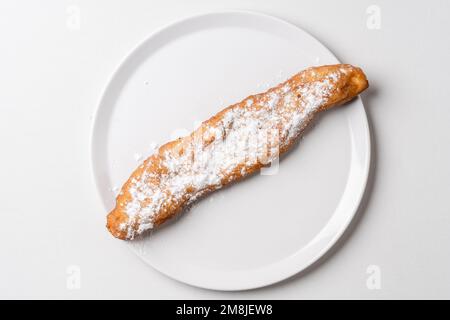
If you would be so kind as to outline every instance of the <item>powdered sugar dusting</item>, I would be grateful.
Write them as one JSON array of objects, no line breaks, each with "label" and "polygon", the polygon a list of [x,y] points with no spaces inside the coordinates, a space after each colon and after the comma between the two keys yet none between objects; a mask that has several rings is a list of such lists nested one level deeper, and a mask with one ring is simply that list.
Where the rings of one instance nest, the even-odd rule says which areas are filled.
[{"label": "powdered sugar dusting", "polygon": [[159,148],[154,155],[161,158],[159,165],[162,173],[157,174],[151,169],[152,158],[144,162],[144,168],[139,177],[131,180],[128,190],[130,200],[125,204],[125,211],[128,216],[128,222],[119,226],[127,231],[127,238],[131,239],[146,230],[153,228],[155,216],[172,203],[190,204],[206,192],[221,188],[230,176],[247,174],[247,169],[258,163],[267,163],[277,158],[279,149],[289,144],[291,140],[298,137],[314,115],[327,100],[336,83],[344,72],[339,70],[317,80],[299,85],[289,81],[278,87],[263,94],[256,95],[226,109],[220,113],[220,121],[213,126],[208,122],[196,129],[192,135],[178,140],[175,148]]}]

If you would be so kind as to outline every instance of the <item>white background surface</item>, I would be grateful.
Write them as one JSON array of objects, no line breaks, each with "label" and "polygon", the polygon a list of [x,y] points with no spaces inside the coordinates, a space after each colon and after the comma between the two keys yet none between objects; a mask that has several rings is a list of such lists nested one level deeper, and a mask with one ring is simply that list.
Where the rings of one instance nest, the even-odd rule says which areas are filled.
[{"label": "white background surface", "polygon": [[[0,298],[360,298],[450,298],[450,202],[448,198],[450,187],[450,139],[448,97],[448,81],[450,44],[446,37],[450,4],[446,1],[412,2],[406,1],[184,1],[54,1],[1,1],[0,6],[0,180],[0,210],[2,231],[0,235]],[[156,28],[189,15],[223,9],[249,9],[271,14],[296,24],[317,37],[343,61],[362,66],[368,75],[372,87],[363,97],[373,132],[373,166],[368,191],[357,219],[350,230],[330,255],[307,272],[274,286],[252,291],[227,293],[197,289],[166,278],[144,264],[126,246],[115,240],[104,230],[104,213],[92,181],[89,157],[89,139],[93,113],[108,78],[126,54]],[[381,8],[381,30],[371,30],[366,27],[368,5],[374,4]],[[67,268],[72,265],[80,266],[82,287],[74,291],[67,288]],[[381,273],[381,290],[369,290],[366,284],[369,265],[379,266]],[[76,5],[81,11],[80,30],[67,28],[67,6]]]}]

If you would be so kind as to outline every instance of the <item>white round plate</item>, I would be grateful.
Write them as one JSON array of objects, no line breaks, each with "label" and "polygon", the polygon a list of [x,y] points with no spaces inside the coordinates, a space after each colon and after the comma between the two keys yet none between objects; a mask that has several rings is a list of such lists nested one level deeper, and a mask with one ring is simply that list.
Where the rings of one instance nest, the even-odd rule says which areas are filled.
[{"label": "white round plate", "polygon": [[[198,287],[222,290],[240,290],[261,287],[283,280],[306,268],[323,255],[337,240],[347,227],[356,211],[363,194],[369,170],[370,142],[367,118],[360,98],[345,106],[325,112],[296,148],[266,175],[257,175],[202,200],[188,212],[142,239],[130,242],[132,249],[151,266],[170,277]],[[95,180],[106,210],[112,210],[114,203],[114,195],[142,159],[151,154],[154,145],[191,131],[198,122],[208,118],[229,104],[239,101],[249,95],[264,91],[309,66],[338,63],[337,59],[319,42],[300,28],[273,17],[251,12],[221,12],[192,17],[170,25],[156,32],[131,52],[112,77],[104,93],[97,111],[92,137],[92,158]]]}]

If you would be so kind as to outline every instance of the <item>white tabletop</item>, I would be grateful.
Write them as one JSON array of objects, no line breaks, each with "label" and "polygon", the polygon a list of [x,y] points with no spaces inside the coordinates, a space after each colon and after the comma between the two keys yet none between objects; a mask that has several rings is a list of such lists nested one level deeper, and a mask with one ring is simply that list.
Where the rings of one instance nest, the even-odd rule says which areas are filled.
[{"label": "white tabletop", "polygon": [[[0,298],[254,298],[258,299],[363,298],[450,298],[450,141],[448,83],[450,43],[447,39],[449,2],[444,0],[423,2],[401,1],[289,1],[285,0],[251,1],[110,1],[11,1],[0,3],[0,133],[1,161],[0,210],[2,231],[0,235]],[[110,236],[104,229],[104,211],[94,186],[90,165],[89,139],[94,111],[106,82],[124,56],[155,29],[170,22],[195,14],[225,9],[255,10],[282,18],[310,32],[333,51],[341,61],[363,66],[372,86],[363,96],[373,133],[372,170],[367,192],[357,218],[338,245],[317,264],[300,275],[273,286],[245,292],[222,292],[199,289],[169,279],[146,265],[123,244]]]}]

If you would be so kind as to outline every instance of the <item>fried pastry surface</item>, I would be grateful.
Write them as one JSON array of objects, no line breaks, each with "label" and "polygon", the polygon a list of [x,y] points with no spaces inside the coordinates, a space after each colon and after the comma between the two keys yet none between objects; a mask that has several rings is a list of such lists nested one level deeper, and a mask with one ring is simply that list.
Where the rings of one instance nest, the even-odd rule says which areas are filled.
[{"label": "fried pastry surface", "polygon": [[123,186],[116,200],[116,206],[107,216],[107,227],[111,234],[120,239],[129,240],[180,213],[194,201],[226,185],[237,181],[268,165],[291,147],[317,113],[351,100],[368,87],[368,81],[360,68],[345,64],[308,68],[277,86],[259,94],[249,96],[240,102],[226,108],[202,123],[200,127],[187,136],[164,144],[135,170]]}]

